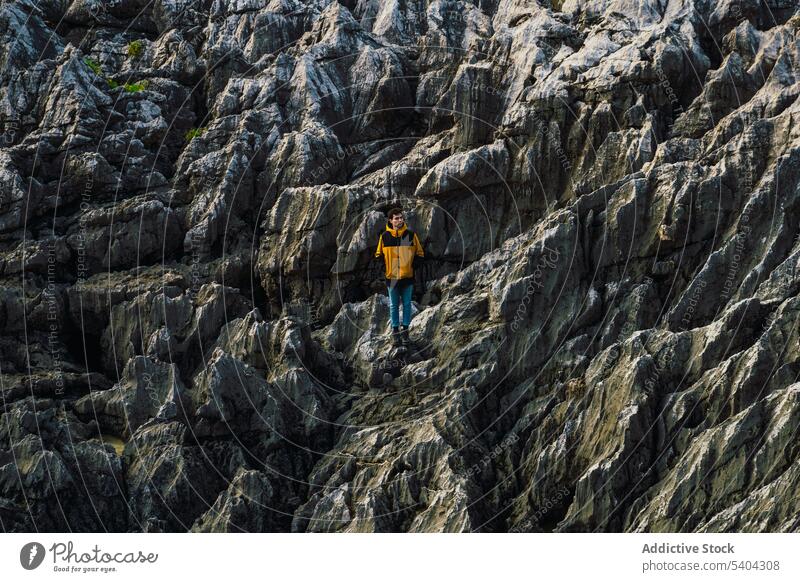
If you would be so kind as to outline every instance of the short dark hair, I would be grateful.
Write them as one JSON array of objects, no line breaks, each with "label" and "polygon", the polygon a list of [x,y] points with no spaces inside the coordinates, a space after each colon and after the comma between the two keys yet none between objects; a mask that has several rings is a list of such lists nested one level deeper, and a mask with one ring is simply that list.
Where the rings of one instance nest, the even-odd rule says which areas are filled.
[{"label": "short dark hair", "polygon": [[388,211],[387,216],[387,217],[390,221],[394,216],[403,214],[403,210],[398,207],[394,207]]}]

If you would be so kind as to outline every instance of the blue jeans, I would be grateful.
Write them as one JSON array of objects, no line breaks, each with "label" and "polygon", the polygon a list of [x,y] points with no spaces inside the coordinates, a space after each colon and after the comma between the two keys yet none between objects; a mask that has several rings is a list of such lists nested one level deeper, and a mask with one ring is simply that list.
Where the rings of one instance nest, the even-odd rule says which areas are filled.
[{"label": "blue jeans", "polygon": [[402,325],[409,326],[411,319],[411,304],[413,289],[413,281],[400,280],[404,282],[392,281],[388,282],[387,286],[390,305],[391,323],[392,327],[398,327],[400,324],[399,309],[402,300],[403,310]]}]

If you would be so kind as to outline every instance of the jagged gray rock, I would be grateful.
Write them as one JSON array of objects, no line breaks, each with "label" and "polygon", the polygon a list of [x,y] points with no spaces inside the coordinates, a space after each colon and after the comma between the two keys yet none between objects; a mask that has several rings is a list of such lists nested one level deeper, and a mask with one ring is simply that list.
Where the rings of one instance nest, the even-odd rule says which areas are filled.
[{"label": "jagged gray rock", "polygon": [[[5,531],[798,531],[800,526],[798,425],[800,171],[798,7],[789,2],[632,1],[351,1],[13,0],[0,5],[0,482],[0,523]],[[428,257],[418,272],[408,352],[392,349],[382,268],[371,259],[388,208],[401,204]]]}]

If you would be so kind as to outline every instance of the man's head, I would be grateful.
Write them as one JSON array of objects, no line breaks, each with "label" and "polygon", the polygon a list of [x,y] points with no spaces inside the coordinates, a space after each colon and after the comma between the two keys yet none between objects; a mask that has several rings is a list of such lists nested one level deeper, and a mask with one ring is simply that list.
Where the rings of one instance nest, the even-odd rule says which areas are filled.
[{"label": "man's head", "polygon": [[389,224],[395,229],[398,229],[402,227],[404,223],[403,211],[399,208],[395,207],[390,210],[387,214]]}]

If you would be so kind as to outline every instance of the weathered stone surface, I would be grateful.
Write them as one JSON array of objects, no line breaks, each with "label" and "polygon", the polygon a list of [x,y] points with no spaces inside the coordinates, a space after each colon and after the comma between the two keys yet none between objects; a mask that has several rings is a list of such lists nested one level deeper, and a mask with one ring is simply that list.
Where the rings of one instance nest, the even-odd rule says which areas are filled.
[{"label": "weathered stone surface", "polygon": [[[4,531],[797,531],[800,527],[798,426],[800,171],[798,8],[793,3],[630,0],[542,2],[239,0],[234,2],[13,0],[0,4],[0,523]],[[371,257],[388,208],[401,204],[428,255],[416,275],[409,350],[391,347],[383,267]]]}]

